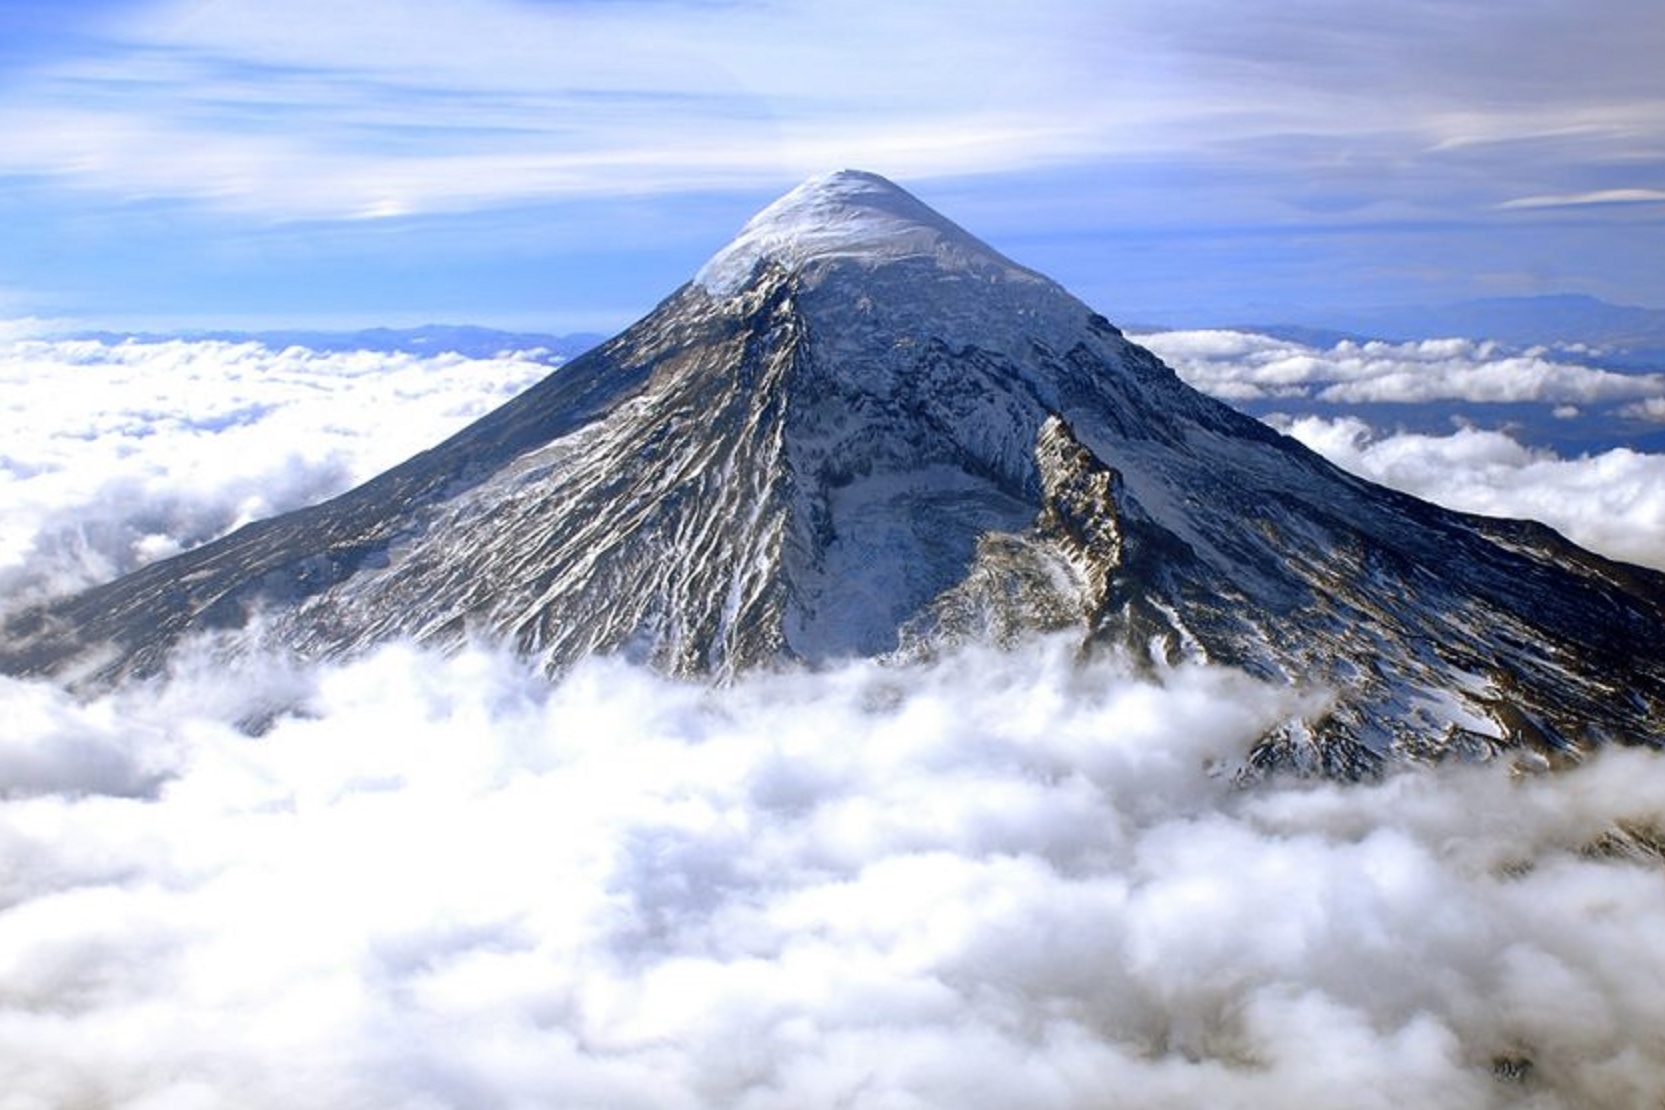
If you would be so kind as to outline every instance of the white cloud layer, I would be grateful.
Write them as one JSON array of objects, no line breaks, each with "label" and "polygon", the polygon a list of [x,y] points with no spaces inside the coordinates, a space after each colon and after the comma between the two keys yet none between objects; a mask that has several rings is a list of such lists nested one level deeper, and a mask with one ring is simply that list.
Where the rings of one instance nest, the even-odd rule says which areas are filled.
[{"label": "white cloud layer", "polygon": [[[506,653],[478,645],[447,659],[400,644],[353,662],[308,666],[256,655],[231,665],[186,654],[168,679],[80,701],[45,683],[0,679],[0,1106],[236,1107],[242,1110],[306,1106],[909,1107],[1296,1105],[1542,1108],[1649,1104],[1665,1092],[1665,755],[1611,750],[1568,775],[1512,777],[1506,767],[1448,767],[1361,786],[1279,782],[1237,787],[1231,775],[1260,731],[1290,712],[1302,695],[1216,668],[1180,668],[1152,684],[1043,642],[1014,655],[974,652],[904,669],[857,663],[822,674],[758,675],[717,690],[598,660],[553,683]],[[0,510],[22,543],[14,581],[82,579],[340,484],[415,450],[540,370],[525,363],[307,354],[203,342],[119,347],[21,342],[9,350]],[[1456,436],[1442,443],[1446,478],[1537,464],[1504,440]],[[1312,424],[1311,441],[1368,460],[1373,443],[1359,427]]]},{"label": "white cloud layer", "polygon": [[[12,786],[0,807],[0,1095],[4,1106],[315,1106],[902,1107],[1305,1105],[1456,1107],[1644,1105],[1665,1088],[1665,895],[1657,858],[1633,850],[1665,823],[1665,760],[1617,750],[1566,776],[1513,778],[1500,766],[1405,774],[1376,785],[1233,784],[1228,771],[1292,696],[1218,669],[1180,669],[1158,686],[1072,663],[1068,650],[1043,643],[1016,657],[972,654],[909,670],[857,664],[819,676],[757,676],[720,691],[678,684],[620,664],[590,663],[557,684],[483,647],[446,660],[396,645],[358,662],[307,669],[252,659],[233,672],[185,664],[171,680],[80,704],[43,685],[0,680],[0,768]],[[233,725],[290,705],[257,737]]]},{"label": "white cloud layer", "polygon": [[323,354],[295,348],[273,352],[259,345],[181,341],[117,344],[20,339],[0,343],[0,596],[6,606],[102,581],[163,555],[206,541],[249,521],[324,499],[431,445],[548,372],[548,367],[526,358],[472,360],[454,355]]},{"label": "white cloud layer", "polygon": [[1156,352],[1192,385],[1225,400],[1307,399],[1335,403],[1422,403],[1457,400],[1478,403],[1533,402],[1583,404],[1632,402],[1638,415],[1665,403],[1665,374],[1624,374],[1557,361],[1541,351],[1513,353],[1492,342],[1455,338],[1398,343],[1343,341],[1324,349],[1254,333],[1220,330],[1195,330],[1139,335],[1136,340]]},{"label": "white cloud layer", "polygon": [[[1579,416],[1582,406],[1609,406],[1620,419],[1665,421],[1665,375],[1616,373],[1553,360],[1540,352],[1513,353],[1492,342],[1442,338],[1402,343],[1344,341],[1324,349],[1259,334],[1218,329],[1143,334],[1136,340],[1156,352],[1190,384],[1229,402],[1286,400],[1322,404],[1539,403],[1556,419]],[[1381,432],[1355,415],[1323,416],[1272,416],[1271,422],[1340,466],[1360,476],[1457,510],[1545,522],[1582,546],[1619,559],[1665,569],[1665,456],[1621,448],[1571,459],[1524,445],[1504,432],[1465,427],[1445,435]]]},{"label": "white cloud layer", "polygon": [[1363,421],[1353,417],[1330,419],[1309,416],[1275,422],[1285,431],[1345,469],[1372,480],[1455,509],[1495,516],[1532,519],[1547,523],[1582,546],[1624,560],[1665,570],[1665,456],[1621,448],[1572,460],[1526,447],[1504,433],[1467,428],[1442,436],[1407,433],[1380,436]]}]

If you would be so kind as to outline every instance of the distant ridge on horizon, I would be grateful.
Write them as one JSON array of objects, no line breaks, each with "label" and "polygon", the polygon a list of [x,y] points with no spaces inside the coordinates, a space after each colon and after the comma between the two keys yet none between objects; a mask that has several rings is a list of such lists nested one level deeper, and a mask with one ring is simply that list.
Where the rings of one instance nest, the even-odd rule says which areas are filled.
[{"label": "distant ridge on horizon", "polygon": [[1492,340],[1516,347],[1542,347],[1563,350],[1581,346],[1592,348],[1610,362],[1615,359],[1639,368],[1648,363],[1665,370],[1665,309],[1619,304],[1581,293],[1478,298],[1441,304],[1388,306],[1356,310],[1316,310],[1309,314],[1292,313],[1290,318],[1240,322],[1229,330],[1327,333],[1342,337],[1408,342],[1425,339],[1458,337],[1476,340]]},{"label": "distant ridge on horizon", "polygon": [[254,342],[275,350],[295,346],[321,352],[371,351],[381,353],[439,354],[450,353],[484,359],[507,351],[522,352],[540,350],[564,359],[578,356],[607,338],[604,334],[593,332],[550,333],[503,329],[471,324],[426,324],[409,327],[372,327],[356,329],[299,328],[245,329],[229,328],[125,331],[113,329],[70,330],[57,337],[111,343],[130,342],[211,341],[234,343]]},{"label": "distant ridge on horizon", "polygon": [[[1314,345],[1333,345],[1344,340],[1405,342],[1452,337],[1496,341],[1512,347],[1541,347],[1561,351],[1588,346],[1593,363],[1615,369],[1665,369],[1665,309],[1617,303],[1586,294],[1567,293],[1491,297],[1413,305],[1388,305],[1366,309],[1311,309],[1264,313],[1242,312],[1179,324],[1153,317],[1128,320],[1125,326],[1136,332],[1220,330],[1266,334]],[[608,338],[604,332],[548,332],[470,324],[431,323],[413,326],[244,328],[76,329],[48,333],[48,338],[87,339],[110,343],[191,340],[261,343],[270,347],[299,346],[330,353],[357,350],[427,354],[450,351],[472,357],[487,357],[501,351],[542,349],[564,358],[573,358]]]}]

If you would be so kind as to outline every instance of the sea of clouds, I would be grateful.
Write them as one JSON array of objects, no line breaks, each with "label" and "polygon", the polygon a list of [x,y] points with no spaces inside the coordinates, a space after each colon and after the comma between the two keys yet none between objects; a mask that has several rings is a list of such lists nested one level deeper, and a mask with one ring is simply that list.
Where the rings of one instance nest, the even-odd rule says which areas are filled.
[{"label": "sea of clouds", "polygon": [[1481,403],[1539,402],[1569,405],[1618,404],[1620,416],[1657,419],[1665,393],[1665,370],[1653,374],[1623,373],[1564,361],[1543,349],[1514,350],[1492,341],[1451,338],[1404,342],[1341,340],[1325,348],[1248,331],[1192,330],[1139,335],[1136,339],[1162,356],[1195,387],[1225,399],[1310,398],[1335,403],[1423,403],[1454,400]]},{"label": "sea of clouds", "polygon": [[1583,546],[1615,558],[1665,569],[1665,456],[1621,446],[1569,458],[1528,444],[1505,430],[1458,426],[1442,434],[1377,428],[1346,409],[1356,405],[1464,405],[1477,414],[1494,405],[1538,405],[1545,421],[1601,413],[1611,421],[1650,429],[1665,423],[1665,373],[1623,373],[1562,361],[1541,350],[1512,351],[1493,343],[1456,338],[1403,343],[1342,341],[1325,348],[1253,333],[1204,329],[1137,336],[1192,385],[1230,402],[1299,402],[1299,414],[1270,415],[1269,421],[1337,464],[1363,477],[1461,511],[1542,520]]},{"label": "sea of clouds", "polygon": [[482,361],[453,354],[326,353],[219,341],[109,342],[5,338],[0,330],[0,597],[12,604],[85,587],[228,532],[239,525],[331,496],[420,451],[548,373],[549,367],[529,354]]},{"label": "sea of clouds", "polygon": [[[1258,733],[1312,696],[1218,668],[1180,667],[1152,682],[1042,640],[1014,654],[975,651],[905,668],[856,663],[817,674],[760,674],[715,690],[598,659],[553,682],[489,643],[443,657],[405,644],[329,665],[184,653],[166,678],[79,699],[44,681],[0,681],[0,1107],[239,1107],[1176,1107],[1211,1106],[1552,1107],[1656,1105],[1665,1083],[1665,758],[1616,749],[1560,776],[1467,765],[1393,775],[1372,785],[1239,781],[1233,774]],[[35,592],[91,579],[349,483],[437,438],[543,371],[521,360],[329,356],[190,343],[124,350],[33,342],[0,356],[8,388],[37,391],[31,419],[8,407],[0,500],[15,582]],[[156,501],[179,506],[172,521],[145,515]]]}]

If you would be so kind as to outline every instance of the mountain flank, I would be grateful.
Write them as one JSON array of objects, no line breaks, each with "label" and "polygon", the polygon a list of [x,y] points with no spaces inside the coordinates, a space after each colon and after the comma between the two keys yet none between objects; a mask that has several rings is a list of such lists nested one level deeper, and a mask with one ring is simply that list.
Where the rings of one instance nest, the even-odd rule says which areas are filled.
[{"label": "mountain flank", "polygon": [[1269,680],[1329,691],[1323,707],[1266,735],[1253,763],[1358,776],[1391,762],[1529,751],[1560,761],[1609,741],[1658,744],[1665,729],[1665,575],[1594,556],[1540,525],[1455,514],[1345,474],[1293,440],[1185,386],[1163,363],[1049,279],[1012,262],[884,178],[847,170],[809,181],[759,214],[691,280],[641,320],[455,436],[332,501],[264,521],[110,583],[9,619],[0,648],[0,669],[95,684],[158,671],[184,636],[257,622],[260,638],[311,658],[354,652],[397,637],[450,645],[478,636],[502,639],[555,670],[593,652],[622,654],[676,674],[724,678],[753,667],[825,664],[853,656],[925,655],[968,640],[1008,643],[1045,632],[1076,636],[1084,653],[1113,652],[1156,670],[1190,659],[1233,665]]}]

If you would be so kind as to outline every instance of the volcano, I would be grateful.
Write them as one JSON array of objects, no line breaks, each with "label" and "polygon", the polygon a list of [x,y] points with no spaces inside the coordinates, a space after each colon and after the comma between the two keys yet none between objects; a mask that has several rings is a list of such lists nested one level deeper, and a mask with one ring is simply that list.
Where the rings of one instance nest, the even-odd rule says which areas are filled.
[{"label": "volcano", "polygon": [[724,678],[757,666],[818,665],[855,656],[923,656],[959,645],[1058,634],[1157,672],[1191,658],[1314,689],[1313,710],[1266,735],[1251,763],[1357,776],[1394,761],[1531,751],[1555,761],[1609,741],[1659,743],[1665,728],[1665,575],[1594,556],[1539,524],[1457,514],[1345,474],[1293,440],[1185,386],[1169,368],[1051,280],[1014,263],[882,177],[848,170],[808,181],[760,213],[692,279],[640,321],[443,443],[331,501],[247,526],[218,541],[10,619],[0,649],[0,669],[95,684],[157,671],[188,634],[255,625],[261,639],[308,657],[344,654],[397,638],[452,645],[476,636],[506,641],[555,670],[592,653],[617,653],[676,674]]}]

